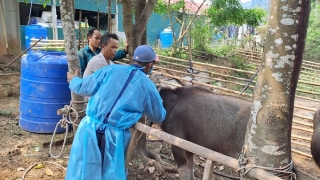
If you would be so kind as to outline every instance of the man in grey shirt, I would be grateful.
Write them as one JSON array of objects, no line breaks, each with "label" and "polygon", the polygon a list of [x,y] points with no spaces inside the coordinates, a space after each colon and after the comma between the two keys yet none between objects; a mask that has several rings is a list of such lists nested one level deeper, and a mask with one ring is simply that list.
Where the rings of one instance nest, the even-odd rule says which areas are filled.
[{"label": "man in grey shirt", "polygon": [[116,34],[112,34],[106,33],[101,38],[100,42],[101,52],[97,55],[93,57],[92,58],[88,63],[88,64],[84,72],[83,77],[85,77],[106,66],[114,64],[110,59],[112,59],[116,54],[116,53],[118,46],[118,37]]}]

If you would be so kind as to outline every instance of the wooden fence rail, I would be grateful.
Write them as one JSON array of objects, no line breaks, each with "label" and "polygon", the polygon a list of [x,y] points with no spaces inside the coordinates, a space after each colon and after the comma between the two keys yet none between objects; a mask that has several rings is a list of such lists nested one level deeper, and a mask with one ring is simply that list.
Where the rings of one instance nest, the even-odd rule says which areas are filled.
[{"label": "wooden fence rail", "polygon": [[[214,65],[208,63],[204,63],[193,61],[192,63],[197,65],[201,65],[205,67],[208,67],[220,69],[229,70],[233,72],[239,72],[251,75],[255,74],[255,72],[245,70],[241,70],[233,68],[226,67],[222,66]],[[169,64],[171,65],[178,66],[186,68],[189,68],[189,66],[171,62],[170,61],[170,60],[177,61],[187,63],[189,63],[189,61],[187,60],[171,57],[163,56],[160,55],[158,56],[162,59],[169,60],[169,61],[162,61],[161,63]],[[309,84],[308,85],[320,86],[320,83],[311,82],[309,81],[299,80],[299,83]],[[196,70],[213,74],[215,74],[211,71],[207,71],[196,68],[193,68]],[[237,78],[246,81],[248,81],[248,79],[242,78]],[[233,76],[225,76],[223,77],[236,78]],[[312,92],[304,92],[306,93],[315,94]],[[255,83],[255,81],[252,82]],[[299,89],[296,90],[299,91]]]},{"label": "wooden fence rail", "polygon": [[[239,169],[238,160],[219,153],[198,145],[180,138],[174,136],[154,128],[152,128],[141,123],[137,122],[134,126],[134,128],[144,133],[151,135],[167,142],[175,146],[179,147],[199,156],[206,158],[209,162],[206,163],[208,163],[205,167],[205,177],[208,177],[208,174],[213,172],[211,171],[210,171],[212,164],[211,160],[217,162],[232,168],[235,169]],[[275,176],[261,169],[257,168],[253,168],[247,173],[252,177],[253,177],[257,179],[280,180],[282,179],[280,178]],[[254,165],[250,164],[246,166],[248,168],[253,166]],[[133,151],[130,149],[128,149],[128,151]]]}]

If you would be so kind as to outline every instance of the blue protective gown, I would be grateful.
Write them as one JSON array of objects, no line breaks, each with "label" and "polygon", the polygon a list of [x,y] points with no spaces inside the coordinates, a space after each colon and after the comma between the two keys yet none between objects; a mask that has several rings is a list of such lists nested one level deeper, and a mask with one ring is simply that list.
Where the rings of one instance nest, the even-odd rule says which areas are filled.
[{"label": "blue protective gown", "polygon": [[110,65],[99,70],[83,79],[76,77],[72,78],[69,86],[72,92],[85,96],[92,96],[88,103],[86,111],[87,116],[83,118],[79,126],[73,141],[65,180],[126,180],[125,155],[126,151],[131,135],[129,129],[145,114],[151,122],[163,122],[166,112],[162,104],[162,100],[154,84],[142,71],[138,70],[119,99],[112,110],[108,119],[108,124],[104,124],[105,128],[105,135],[106,143],[103,160],[98,145],[96,130],[104,123],[102,123],[125,83],[131,71],[138,68],[137,66],[114,65]]}]

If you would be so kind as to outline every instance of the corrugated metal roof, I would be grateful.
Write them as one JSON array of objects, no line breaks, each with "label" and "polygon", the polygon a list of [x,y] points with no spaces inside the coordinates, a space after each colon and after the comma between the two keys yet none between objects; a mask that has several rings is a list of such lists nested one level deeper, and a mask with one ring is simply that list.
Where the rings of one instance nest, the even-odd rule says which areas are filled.
[{"label": "corrugated metal roof", "polygon": [[[84,10],[93,11],[97,12],[99,8],[100,13],[101,12],[107,13],[108,12],[107,10],[108,4],[108,0],[75,0],[75,9],[79,9]],[[39,4],[43,4],[43,0],[28,0],[29,3]],[[115,14],[116,0],[111,0],[112,2],[112,8],[111,12]],[[57,7],[58,6],[60,6],[59,0],[56,0]],[[53,4],[49,3],[47,5],[51,6]],[[22,0],[16,0],[19,2]]]}]

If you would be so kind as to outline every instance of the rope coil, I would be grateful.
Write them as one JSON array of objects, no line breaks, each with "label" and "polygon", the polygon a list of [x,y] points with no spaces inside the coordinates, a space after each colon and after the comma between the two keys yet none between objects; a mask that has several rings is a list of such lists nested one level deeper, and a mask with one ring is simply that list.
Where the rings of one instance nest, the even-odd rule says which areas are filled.
[{"label": "rope coil", "polygon": [[[242,175],[240,179],[242,179],[244,175],[246,175],[251,169],[255,168],[259,168],[265,170],[278,177],[283,178],[290,177],[290,180],[296,180],[296,175],[293,171],[292,173],[293,167],[293,162],[291,161],[287,166],[280,168],[272,168],[268,167],[258,166],[247,167],[247,169]],[[246,168],[244,167],[242,167],[235,171],[241,171]]]},{"label": "rope coil", "polygon": [[[62,108],[63,112],[62,118],[56,125],[50,142],[49,151],[50,156],[54,158],[59,158],[62,154],[65,147],[65,145],[67,137],[69,130],[69,124],[71,124],[77,126],[79,125],[74,122],[80,117],[83,117],[85,114],[85,110],[83,110],[79,112],[74,108],[72,107],[72,103],[78,103],[76,104],[85,103],[85,101],[71,101],[70,105],[65,105],[63,109]],[[59,125],[62,127],[60,128],[65,128],[66,130],[62,147],[60,152],[58,155],[54,155],[52,152],[52,147],[55,136]],[[75,117],[73,121],[72,118],[72,117]]]},{"label": "rope coil", "polygon": [[245,166],[246,166],[248,162],[246,158],[245,159],[244,151],[244,147],[242,147],[242,151],[239,153],[238,158],[238,164],[240,168],[240,169],[236,171],[240,171],[240,179],[244,178],[243,177],[246,173]]},{"label": "rope coil", "polygon": [[238,163],[240,168],[236,170],[236,171],[240,173],[240,180],[242,180],[244,175],[246,175],[251,169],[255,168],[259,168],[263,170],[265,170],[274,175],[281,178],[285,178],[290,177],[290,180],[295,180],[297,179],[296,174],[297,173],[293,172],[294,167],[292,159],[291,162],[289,164],[281,168],[272,168],[268,167],[258,166],[244,167],[248,164],[248,160],[245,158],[244,151],[244,147],[242,147],[242,151],[239,154],[238,159]]}]

